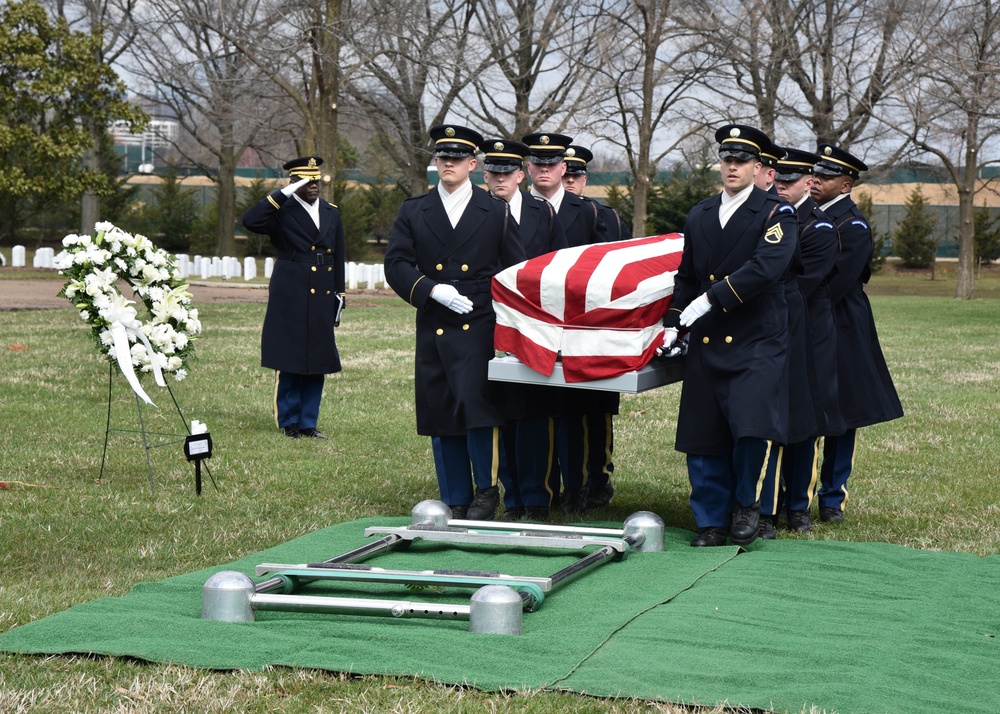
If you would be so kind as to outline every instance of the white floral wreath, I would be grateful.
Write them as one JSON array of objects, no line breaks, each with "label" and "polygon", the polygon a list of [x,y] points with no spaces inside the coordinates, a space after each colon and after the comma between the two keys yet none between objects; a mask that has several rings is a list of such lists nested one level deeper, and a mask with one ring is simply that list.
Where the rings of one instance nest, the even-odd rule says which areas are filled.
[{"label": "white floral wreath", "polygon": [[[55,259],[55,265],[68,280],[59,294],[71,300],[80,311],[80,316],[91,328],[101,354],[108,360],[116,362],[136,393],[150,403],[135,374],[134,366],[142,373],[153,373],[158,385],[165,386],[161,373],[171,373],[178,382],[186,377],[188,362],[194,355],[193,340],[200,335],[202,328],[197,309],[191,307],[191,297],[186,282],[181,278],[173,256],[158,248],[146,236],[130,234],[108,222],[102,222],[95,225],[96,237],[72,235],[63,238],[64,249]],[[148,310],[149,322],[139,319],[134,300],[127,299],[117,288],[120,280],[126,280]]]}]

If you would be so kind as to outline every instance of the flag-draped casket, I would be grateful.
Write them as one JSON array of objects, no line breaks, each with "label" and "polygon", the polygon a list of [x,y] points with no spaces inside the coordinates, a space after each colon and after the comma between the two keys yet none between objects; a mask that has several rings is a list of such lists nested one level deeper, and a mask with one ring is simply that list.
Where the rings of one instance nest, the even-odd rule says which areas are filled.
[{"label": "flag-draped casket", "polygon": [[647,365],[662,342],[663,322],[673,291],[673,280],[683,252],[683,237],[676,233],[562,249],[522,262],[495,275],[492,290],[496,318],[495,349],[516,355],[521,362],[547,377],[551,374],[560,355],[566,383],[613,378]]}]

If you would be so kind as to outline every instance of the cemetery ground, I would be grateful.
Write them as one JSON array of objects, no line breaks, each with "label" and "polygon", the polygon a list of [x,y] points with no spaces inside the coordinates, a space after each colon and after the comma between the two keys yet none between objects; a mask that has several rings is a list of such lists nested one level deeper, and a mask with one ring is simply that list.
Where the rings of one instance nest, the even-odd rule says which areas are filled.
[{"label": "cemetery ground", "polygon": [[[186,418],[206,422],[214,438],[214,452],[202,497],[194,493],[193,470],[178,445],[152,450],[153,495],[142,447],[113,433],[101,476],[108,398],[109,366],[97,357],[88,329],[65,298],[54,298],[62,283],[54,272],[0,269],[0,412],[4,419],[0,500],[0,566],[0,632],[97,598],[124,595],[137,585],[236,559],[330,525],[373,515],[405,516],[416,502],[437,496],[429,439],[415,434],[412,391],[413,309],[386,290],[350,296],[338,339],[345,370],[327,381],[319,426],[332,440],[288,440],[279,434],[270,413],[274,374],[259,367],[259,336],[267,290],[237,284],[192,286],[205,329],[187,380],[170,385]],[[861,430],[846,521],[782,538],[887,542],[915,548],[995,555],[1000,551],[1000,508],[995,495],[1000,469],[1000,269],[993,265],[980,273],[974,301],[954,301],[954,265],[939,264],[937,274],[884,270],[868,286],[884,351],[907,415],[903,419]],[[358,676],[303,669],[217,672],[110,657],[0,655],[0,712],[314,712],[318,711],[493,712],[725,712],[634,700],[602,700],[573,694],[526,691],[487,693],[408,678]],[[619,522],[635,510],[654,510],[672,527],[693,528],[683,456],[672,449],[680,386],[672,385],[638,395],[624,395],[616,427],[615,501],[586,518]],[[113,382],[111,429],[138,429],[135,401],[120,375]],[[165,390],[148,387],[159,408],[142,410],[149,431],[177,431],[179,419]]]}]

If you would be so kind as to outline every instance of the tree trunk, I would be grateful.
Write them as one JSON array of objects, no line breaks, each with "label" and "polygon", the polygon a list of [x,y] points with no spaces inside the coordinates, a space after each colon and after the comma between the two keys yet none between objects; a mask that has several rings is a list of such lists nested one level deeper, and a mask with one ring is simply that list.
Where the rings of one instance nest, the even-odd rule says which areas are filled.
[{"label": "tree trunk", "polygon": [[[91,235],[99,218],[100,200],[98,195],[90,190],[85,190],[81,197],[80,235]],[[81,159],[84,170],[96,172],[100,172],[100,148],[101,136],[97,128],[91,125],[90,130],[92,142],[92,146],[84,151]]]},{"label": "tree trunk", "polygon": [[220,152],[220,159],[217,189],[217,201],[218,217],[216,255],[221,256],[233,256],[237,255],[235,237],[236,207],[235,174],[235,154],[231,147],[227,147]]},{"label": "tree trunk", "polygon": [[969,300],[974,297],[974,238],[975,234],[974,219],[974,192],[963,187],[959,192],[959,221],[957,277],[955,298]]}]

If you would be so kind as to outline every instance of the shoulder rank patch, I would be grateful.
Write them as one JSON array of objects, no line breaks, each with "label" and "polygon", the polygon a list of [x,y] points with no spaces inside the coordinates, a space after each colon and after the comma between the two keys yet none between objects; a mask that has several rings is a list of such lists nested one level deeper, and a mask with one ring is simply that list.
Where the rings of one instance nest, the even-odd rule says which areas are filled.
[{"label": "shoulder rank patch", "polygon": [[855,219],[850,222],[850,225],[858,225],[866,229],[868,228],[868,224],[864,221],[859,219]]},{"label": "shoulder rank patch", "polygon": [[775,224],[767,230],[764,236],[764,240],[769,243],[774,244],[780,243],[783,237],[783,231],[780,224]]},{"label": "shoulder rank patch", "polygon": [[778,211],[780,213],[784,212],[791,213],[795,213],[795,208],[789,204],[786,203],[779,206]]},{"label": "shoulder rank patch", "polygon": [[831,222],[822,221],[814,223],[814,227],[817,229],[827,228],[828,229],[832,229],[835,227]]}]

